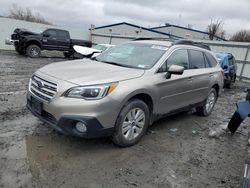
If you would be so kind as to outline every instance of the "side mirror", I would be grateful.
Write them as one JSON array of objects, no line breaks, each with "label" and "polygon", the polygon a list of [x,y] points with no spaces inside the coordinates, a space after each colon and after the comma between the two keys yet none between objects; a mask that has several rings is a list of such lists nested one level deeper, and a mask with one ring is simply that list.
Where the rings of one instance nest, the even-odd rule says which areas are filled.
[{"label": "side mirror", "polygon": [[166,73],[166,78],[169,79],[170,78],[172,74],[178,75],[182,75],[184,71],[184,67],[183,66],[175,65],[171,65],[168,70],[167,75]]}]

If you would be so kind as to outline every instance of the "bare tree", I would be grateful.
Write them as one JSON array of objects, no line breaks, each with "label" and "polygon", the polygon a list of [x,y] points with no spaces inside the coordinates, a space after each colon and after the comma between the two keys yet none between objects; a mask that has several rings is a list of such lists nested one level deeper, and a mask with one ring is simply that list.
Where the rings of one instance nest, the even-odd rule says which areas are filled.
[{"label": "bare tree", "polygon": [[24,9],[20,7],[19,7],[15,4],[13,4],[11,9],[9,11],[9,15],[7,17],[16,19],[21,20],[23,20],[33,22],[46,24],[50,24],[50,25],[52,24],[44,19],[46,18],[44,18],[38,13],[34,13],[28,8]]},{"label": "bare tree", "polygon": [[237,31],[230,39],[231,41],[246,42],[250,42],[250,30],[239,30],[241,31]]},{"label": "bare tree", "polygon": [[225,30],[223,30],[223,21],[219,19],[213,20],[215,19],[211,19],[211,21],[209,25],[207,27],[207,31],[209,34],[209,39],[212,40],[215,38],[213,37],[220,37],[224,39],[225,39]]}]

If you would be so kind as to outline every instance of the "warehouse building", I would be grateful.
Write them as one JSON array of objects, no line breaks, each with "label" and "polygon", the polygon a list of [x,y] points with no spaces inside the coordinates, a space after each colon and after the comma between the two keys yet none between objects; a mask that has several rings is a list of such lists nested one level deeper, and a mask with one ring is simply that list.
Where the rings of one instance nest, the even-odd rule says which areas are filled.
[{"label": "warehouse building", "polygon": [[94,43],[100,43],[115,44],[119,44],[126,41],[131,40],[138,38],[158,38],[177,39],[181,39],[182,37],[177,36],[173,34],[170,34],[163,32],[151,29],[136,25],[124,22],[120,22],[122,23],[119,23],[97,27],[92,26],[90,29],[91,41]]},{"label": "warehouse building", "polygon": [[[153,30],[169,34],[171,35],[171,34],[187,39],[204,40],[210,40],[209,37],[209,33],[202,31],[196,30],[188,27],[184,27],[176,25],[171,24],[167,24],[164,26],[150,28]],[[220,37],[215,36],[214,39],[215,40],[220,41],[224,41],[226,40]]]}]

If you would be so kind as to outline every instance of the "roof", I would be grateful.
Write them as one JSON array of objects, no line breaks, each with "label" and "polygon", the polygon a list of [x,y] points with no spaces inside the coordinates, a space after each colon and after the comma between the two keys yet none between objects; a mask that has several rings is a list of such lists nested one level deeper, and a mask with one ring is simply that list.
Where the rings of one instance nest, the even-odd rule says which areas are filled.
[{"label": "roof", "polygon": [[159,45],[169,47],[172,45],[172,42],[168,41],[164,41],[154,40],[140,40],[136,41],[131,41],[134,43],[143,43],[155,45]]},{"label": "roof", "polygon": [[146,30],[152,32],[160,34],[171,37],[173,37],[181,39],[184,37],[182,37],[170,34],[167,33],[154,30],[151,28],[146,28],[138,25],[130,24],[132,23],[123,22],[119,22],[121,23],[117,23],[103,26],[97,27],[95,27],[95,30],[106,28],[116,26],[122,25],[126,25],[140,29]]},{"label": "roof", "polygon": [[[187,30],[195,32],[202,33],[208,35],[210,34],[207,32],[202,31],[198,30],[185,27],[172,24],[168,24],[168,25],[156,27],[151,28],[149,29],[153,29],[151,30],[163,28],[170,27],[174,27]],[[220,37],[216,36],[215,37],[221,40],[226,41],[226,40]]]}]

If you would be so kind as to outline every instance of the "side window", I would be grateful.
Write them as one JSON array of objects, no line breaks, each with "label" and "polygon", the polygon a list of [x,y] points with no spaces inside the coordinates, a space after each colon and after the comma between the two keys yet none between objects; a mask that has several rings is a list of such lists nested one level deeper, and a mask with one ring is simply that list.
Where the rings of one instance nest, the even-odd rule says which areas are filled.
[{"label": "side window", "polygon": [[211,66],[214,67],[218,64],[216,60],[211,54],[207,53],[205,53],[206,56]]},{"label": "side window", "polygon": [[167,72],[169,67],[172,65],[177,65],[182,66],[186,69],[190,68],[189,67],[188,53],[187,50],[177,50],[175,51],[174,51],[162,66],[159,71],[160,72]]},{"label": "side window", "polygon": [[229,58],[229,65],[232,66],[235,64],[235,60],[234,57],[230,57],[232,58]]},{"label": "side window", "polygon": [[203,54],[205,62],[206,69],[207,68],[212,67],[209,60],[208,59],[205,54],[204,52]]},{"label": "side window", "polygon": [[190,54],[190,69],[196,69],[203,68],[207,67],[205,65],[205,61],[204,57],[203,52],[195,50],[189,50]]},{"label": "side window", "polygon": [[69,38],[68,33],[65,31],[57,31],[57,34],[58,38],[64,38],[62,39]]},{"label": "side window", "polygon": [[56,31],[54,30],[48,29],[50,30],[47,30],[43,33],[49,35],[51,37],[56,37],[57,35],[56,36]]}]

